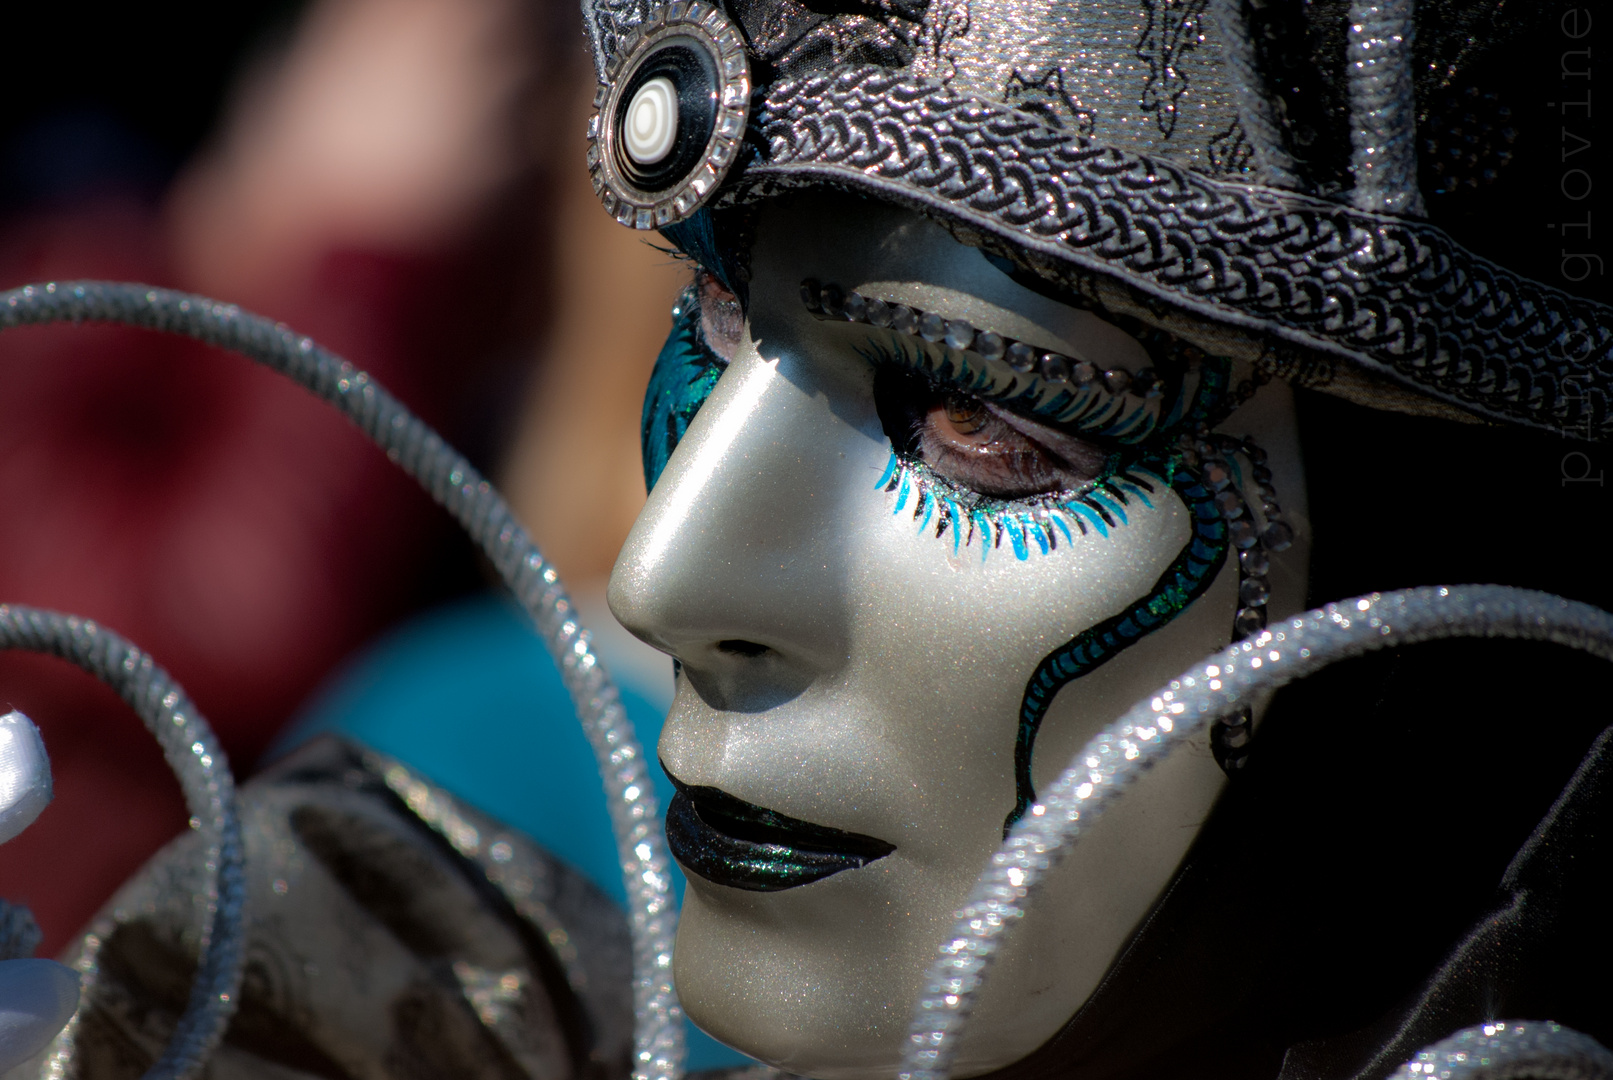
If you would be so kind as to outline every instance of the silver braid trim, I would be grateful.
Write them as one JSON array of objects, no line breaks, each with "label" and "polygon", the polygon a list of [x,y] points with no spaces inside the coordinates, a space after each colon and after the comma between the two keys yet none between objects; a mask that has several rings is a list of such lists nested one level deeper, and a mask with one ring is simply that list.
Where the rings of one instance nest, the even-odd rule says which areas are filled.
[{"label": "silver braid trim", "polygon": [[[1613,309],[1521,277],[1462,249],[1441,231],[1422,221],[1359,211],[1329,200],[1254,185],[1223,183],[1179,166],[1070,136],[1022,112],[872,66],[773,83],[748,127],[767,148],[720,197],[744,204],[806,186],[836,185],[939,217],[972,243],[1003,245],[1038,273],[1083,295],[1099,295],[1149,322],[1168,318],[1190,337],[1194,318],[1232,330],[1252,345],[1287,344],[1269,355],[1286,378],[1323,387],[1355,366],[1471,412],[1559,433],[1585,430],[1588,442],[1613,437]],[[1155,298],[1187,317],[1187,322],[1093,280],[1093,273]]]},{"label": "silver braid trim", "polygon": [[207,850],[208,886],[203,899],[209,920],[202,930],[197,972],[186,1008],[163,1055],[144,1075],[144,1080],[187,1080],[198,1075],[221,1039],[237,1005],[244,961],[244,880],[241,837],[233,777],[211,729],[177,683],[147,655],[120,636],[88,620],[21,606],[0,604],[0,647],[46,654],[65,659],[108,685],[134,710],[157,741],[180,783],[192,820],[211,839]]},{"label": "silver braid trim", "polygon": [[285,375],[333,405],[415,480],[468,531],[537,625],[540,636],[559,666],[602,775],[627,891],[634,956],[635,1080],[677,1080],[683,1073],[684,1043],[681,1012],[671,981],[671,958],[678,914],[671,889],[670,866],[647,761],[614,686],[597,657],[554,568],[547,564],[500,494],[462,456],[365,373],[289,328],[231,305],[188,294],[133,284],[85,281],[32,285],[0,294],[0,328],[56,322],[108,322],[178,334],[239,353]]},{"label": "silver braid trim", "polygon": [[607,69],[618,54],[623,41],[636,29],[649,20],[655,0],[580,0],[584,28],[589,40],[597,79],[601,82],[607,81]]},{"label": "silver braid trim", "polygon": [[1346,66],[1351,116],[1351,168],[1355,179],[1350,201],[1358,210],[1424,217],[1426,213],[1417,181],[1416,108],[1413,74],[1414,17],[1412,0],[1355,0],[1350,7]]},{"label": "silver braid trim", "polygon": [[949,1076],[958,1041],[1007,932],[1024,915],[1039,884],[1104,809],[1178,745],[1243,707],[1255,695],[1311,674],[1335,662],[1381,648],[1456,637],[1498,637],[1551,641],[1613,661],[1613,615],[1591,606],[1542,593],[1508,587],[1479,585],[1421,588],[1361,597],[1325,606],[1232,645],[1190,669],[1095,736],[1004,841],[973,888],[927,974],[904,1051],[899,1080],[942,1080]]},{"label": "silver braid trim", "polygon": [[1499,1020],[1467,1028],[1425,1049],[1390,1076],[1389,1080],[1613,1080],[1613,1053],[1591,1037],[1552,1022]]},{"label": "silver braid trim", "polygon": [[1236,89],[1238,117],[1251,146],[1260,181],[1269,185],[1294,190],[1301,190],[1302,186],[1275,120],[1272,106],[1259,71],[1254,47],[1244,15],[1243,0],[1212,0],[1211,13],[1226,45],[1226,53]]}]

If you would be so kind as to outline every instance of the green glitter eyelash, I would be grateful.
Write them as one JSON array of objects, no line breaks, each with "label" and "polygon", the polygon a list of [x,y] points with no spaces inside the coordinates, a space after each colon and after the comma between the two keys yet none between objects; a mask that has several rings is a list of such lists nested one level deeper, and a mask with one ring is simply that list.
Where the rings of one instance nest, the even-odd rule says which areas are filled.
[{"label": "green glitter eyelash", "polygon": [[1171,426],[1180,418],[1181,380],[1161,377],[1151,366],[1134,373],[1121,368],[1104,371],[1092,364],[930,312],[807,280],[801,283],[801,301],[820,321],[862,324],[888,332],[898,353],[909,366],[938,378],[980,398],[1000,402],[1021,413],[1122,443],[1142,443],[1160,428]]},{"label": "green glitter eyelash", "polygon": [[885,340],[871,335],[857,352],[872,363],[893,365],[920,373],[941,385],[1083,436],[1126,445],[1140,445],[1175,418],[1174,411],[1163,408],[1159,398],[1111,393],[1095,382],[1084,389],[994,365],[960,350],[949,348],[927,348],[920,342],[912,342],[893,330]]}]

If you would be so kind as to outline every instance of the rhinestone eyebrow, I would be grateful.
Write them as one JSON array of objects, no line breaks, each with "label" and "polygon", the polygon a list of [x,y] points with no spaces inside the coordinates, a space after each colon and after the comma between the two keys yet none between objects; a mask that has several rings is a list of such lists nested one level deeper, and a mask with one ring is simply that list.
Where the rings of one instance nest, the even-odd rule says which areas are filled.
[{"label": "rhinestone eyebrow", "polygon": [[1101,370],[1089,361],[1080,360],[953,319],[904,304],[892,303],[808,278],[800,283],[800,297],[807,310],[821,320],[860,323],[889,329],[961,351],[972,352],[988,361],[1002,361],[1018,373],[1034,375],[1050,384],[1062,384],[1081,390],[1100,390],[1115,396],[1129,396],[1156,401],[1163,393],[1161,381],[1150,366],[1133,373],[1121,368]]}]

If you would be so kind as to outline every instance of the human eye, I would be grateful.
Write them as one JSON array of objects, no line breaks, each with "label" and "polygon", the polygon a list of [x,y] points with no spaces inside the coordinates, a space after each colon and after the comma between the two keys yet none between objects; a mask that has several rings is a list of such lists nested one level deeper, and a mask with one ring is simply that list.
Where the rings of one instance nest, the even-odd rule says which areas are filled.
[{"label": "human eye", "polygon": [[875,485],[892,495],[893,514],[911,513],[921,533],[933,528],[938,539],[950,532],[954,554],[979,540],[983,559],[993,550],[1009,546],[1020,560],[1092,531],[1103,537],[1128,522],[1133,503],[1151,509],[1153,496],[1172,482],[1174,446],[1183,424],[1200,422],[1221,381],[1188,376],[1187,355],[1154,351],[1141,337],[1128,338],[1136,347],[1135,367],[1121,363],[1112,340],[1102,351],[1113,367],[1065,355],[950,317],[809,280],[801,282],[801,302],[820,322],[864,324],[870,332],[854,347],[874,368],[874,403],[891,447],[891,460]]},{"label": "human eye", "polygon": [[1135,502],[1151,507],[1151,497],[1165,482],[1141,446],[1112,445],[1098,436],[1065,430],[1030,418],[1007,401],[990,399],[988,388],[976,384],[966,388],[876,344],[865,351],[875,361],[874,402],[892,449],[890,463],[876,485],[893,496],[892,514],[910,513],[920,533],[932,530],[938,539],[950,534],[954,555],[978,542],[983,560],[993,549],[1008,548],[1022,561],[1038,550],[1044,555],[1092,529],[1102,536],[1127,523],[1129,507]]},{"label": "human eye", "polygon": [[961,489],[992,499],[1017,500],[1080,490],[1106,475],[1113,455],[1097,443],[1038,422],[997,404],[894,364],[881,364],[875,375],[875,398],[881,421],[895,451],[907,458],[921,462],[932,472]]}]

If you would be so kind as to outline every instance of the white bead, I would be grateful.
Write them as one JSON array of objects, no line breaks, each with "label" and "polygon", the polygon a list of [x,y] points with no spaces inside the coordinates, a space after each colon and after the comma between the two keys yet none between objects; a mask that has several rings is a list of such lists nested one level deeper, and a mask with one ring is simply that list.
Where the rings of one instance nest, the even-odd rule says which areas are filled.
[{"label": "white bead", "polygon": [[52,799],[52,783],[49,761],[38,730],[29,718],[16,710],[0,716],[0,844],[9,841],[28,827]]},{"label": "white bead", "polygon": [[638,89],[628,106],[622,128],[625,149],[632,161],[640,165],[653,165],[664,159],[671,150],[677,133],[678,121],[677,90],[666,76],[651,79]]}]

